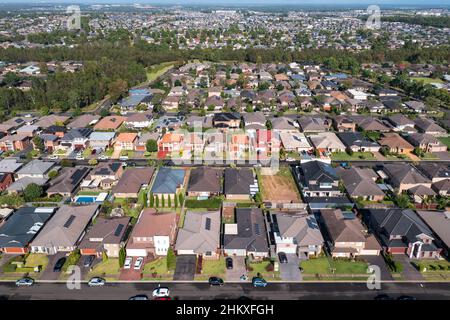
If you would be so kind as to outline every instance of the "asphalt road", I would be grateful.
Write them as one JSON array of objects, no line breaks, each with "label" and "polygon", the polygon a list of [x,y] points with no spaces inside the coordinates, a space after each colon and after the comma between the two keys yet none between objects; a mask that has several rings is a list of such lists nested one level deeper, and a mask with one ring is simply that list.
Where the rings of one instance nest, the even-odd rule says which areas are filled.
[{"label": "asphalt road", "polygon": [[[266,288],[253,288],[250,283],[227,283],[222,287],[211,287],[206,283],[160,283],[170,288],[173,299],[180,300],[202,300],[235,299],[245,297],[255,300],[334,300],[338,299],[349,300],[371,300],[379,294],[387,294],[391,297],[396,298],[402,295],[414,296],[419,300],[450,300],[450,283],[390,283],[381,283],[381,290],[369,290],[365,283],[269,283]],[[110,283],[102,287],[89,288],[86,284],[82,284],[80,290],[68,290],[64,283],[37,283],[31,287],[15,287],[14,283],[0,283],[0,299],[7,300],[99,300],[125,300],[132,296],[139,294],[145,294],[151,297],[152,290],[157,287],[157,283]]]}]

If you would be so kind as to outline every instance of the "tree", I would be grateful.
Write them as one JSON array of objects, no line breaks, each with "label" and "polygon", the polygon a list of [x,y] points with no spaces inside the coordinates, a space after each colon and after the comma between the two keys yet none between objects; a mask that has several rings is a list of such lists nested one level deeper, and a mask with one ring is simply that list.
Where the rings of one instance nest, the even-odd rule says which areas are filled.
[{"label": "tree", "polygon": [[108,257],[105,251],[103,252],[102,253],[102,261],[105,262],[108,260]]},{"label": "tree", "polygon": [[154,204],[154,197],[153,193],[150,193],[150,200],[149,207],[152,208],[153,208]]},{"label": "tree", "polygon": [[119,251],[119,266],[122,268],[124,265],[126,257],[126,252],[124,247],[121,247]]},{"label": "tree", "polygon": [[271,121],[269,120],[267,120],[266,123],[266,127],[268,130],[272,130],[273,126]]},{"label": "tree", "polygon": [[142,199],[143,205],[144,207],[148,207],[147,191],[146,190],[143,194]]},{"label": "tree", "polygon": [[180,206],[182,206],[184,201],[184,197],[182,193],[178,193],[180,194],[178,195],[179,199],[178,198]]},{"label": "tree", "polygon": [[164,195],[162,195],[161,200],[161,207],[163,207],[164,209],[165,205],[165,199]]},{"label": "tree", "polygon": [[103,108],[102,108],[100,112],[100,116],[102,117],[106,117],[110,115],[110,113],[107,109]]},{"label": "tree", "polygon": [[89,165],[94,166],[98,164],[98,160],[96,159],[90,159],[88,162]]},{"label": "tree", "polygon": [[24,190],[23,192],[25,201],[27,202],[31,202],[34,201],[42,196],[43,192],[43,190],[42,186],[40,186],[34,183],[30,183],[32,184],[27,185]]},{"label": "tree", "polygon": [[58,176],[58,171],[54,170],[50,171],[48,175],[50,179],[53,179]]},{"label": "tree", "polygon": [[159,206],[159,198],[156,194],[155,199],[155,207],[158,208]]},{"label": "tree", "polygon": [[149,139],[146,143],[146,148],[147,152],[157,152],[158,150],[158,146],[157,141],[153,139]]},{"label": "tree", "polygon": [[174,253],[172,248],[169,248],[167,252],[166,262],[168,271],[169,270],[175,270],[176,264],[176,257]]},{"label": "tree", "polygon": [[128,90],[128,87],[127,82],[121,79],[119,79],[109,84],[108,91],[108,92],[112,101],[116,102],[125,95]]},{"label": "tree", "polygon": [[174,199],[174,207],[177,208],[178,208],[178,197],[175,196]]},{"label": "tree", "polygon": [[170,196],[169,194],[168,201],[168,207],[171,208],[172,206],[171,200],[172,201]]},{"label": "tree", "polygon": [[394,201],[398,207],[403,209],[408,207],[410,203],[410,201],[408,195],[401,193],[396,196]]}]

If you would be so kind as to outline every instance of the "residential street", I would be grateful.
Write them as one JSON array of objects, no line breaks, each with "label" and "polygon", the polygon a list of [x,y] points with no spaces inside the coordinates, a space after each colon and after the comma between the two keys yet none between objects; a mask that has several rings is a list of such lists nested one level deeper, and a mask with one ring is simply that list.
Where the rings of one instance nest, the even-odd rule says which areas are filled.
[{"label": "residential street", "polygon": [[[206,283],[161,283],[162,286],[169,286],[173,299],[186,300],[236,299],[244,296],[253,299],[263,300],[284,299],[295,299],[308,300],[312,299],[329,300],[337,299],[352,300],[371,300],[379,294],[387,294],[391,297],[396,298],[402,295],[408,295],[413,296],[420,300],[425,299],[435,299],[446,300],[450,299],[450,283],[444,283],[396,283],[382,283],[380,291],[368,290],[365,283],[269,283],[266,288],[253,288],[250,283],[227,283],[222,287],[211,287]],[[22,287],[18,288],[12,283],[0,283],[0,299],[22,300],[37,299],[57,300],[66,299],[79,299],[122,300],[138,294],[144,294],[151,296],[151,291],[159,285],[155,283],[114,283],[108,284],[104,287],[90,288],[83,283],[80,290],[68,290],[65,284],[38,283],[31,287]]]}]

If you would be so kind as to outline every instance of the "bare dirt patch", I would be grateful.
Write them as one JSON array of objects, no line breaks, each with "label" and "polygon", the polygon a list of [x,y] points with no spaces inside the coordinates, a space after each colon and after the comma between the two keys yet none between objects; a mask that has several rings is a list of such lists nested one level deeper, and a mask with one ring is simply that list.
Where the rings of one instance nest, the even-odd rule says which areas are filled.
[{"label": "bare dirt patch", "polygon": [[262,183],[262,192],[263,200],[267,201],[300,202],[299,192],[292,177],[291,176],[276,174],[278,175],[261,175]]}]

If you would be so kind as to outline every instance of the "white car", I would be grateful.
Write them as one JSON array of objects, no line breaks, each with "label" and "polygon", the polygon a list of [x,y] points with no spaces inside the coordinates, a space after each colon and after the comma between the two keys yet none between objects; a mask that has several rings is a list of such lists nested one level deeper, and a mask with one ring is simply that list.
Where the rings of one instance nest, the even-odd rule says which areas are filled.
[{"label": "white car", "polygon": [[100,286],[104,286],[106,282],[103,278],[98,277],[94,277],[90,279],[88,283],[88,286],[93,287]]},{"label": "white car", "polygon": [[99,160],[108,160],[109,158],[109,157],[105,155],[101,155],[100,157],[99,155]]},{"label": "white car", "polygon": [[131,267],[132,259],[131,257],[127,257],[125,260],[124,265],[124,269],[130,269]]},{"label": "white car", "polygon": [[85,159],[81,154],[77,154],[79,155],[76,155],[76,160],[84,160]]},{"label": "white car", "polygon": [[58,156],[56,155],[50,155],[48,158],[51,160],[57,160],[58,158]]},{"label": "white car", "polygon": [[154,289],[152,293],[152,297],[158,298],[169,297],[170,293],[170,292],[169,288],[165,287],[159,287],[155,289]]},{"label": "white car", "polygon": [[135,262],[134,267],[135,270],[139,270],[141,268],[144,258],[142,257],[138,257],[140,258],[137,258]]},{"label": "white car", "polygon": [[34,284],[34,280],[32,278],[26,277],[21,279],[20,279],[16,281],[15,285],[19,287],[22,286],[32,286]]}]

